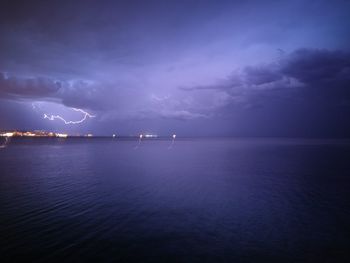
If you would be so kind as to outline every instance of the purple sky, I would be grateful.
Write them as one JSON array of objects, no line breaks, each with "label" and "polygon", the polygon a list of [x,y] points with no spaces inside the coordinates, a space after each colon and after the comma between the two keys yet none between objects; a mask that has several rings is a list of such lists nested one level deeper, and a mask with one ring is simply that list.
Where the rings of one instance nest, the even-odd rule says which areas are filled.
[{"label": "purple sky", "polygon": [[[165,135],[175,133],[179,135],[268,136],[347,137],[350,133],[350,1],[158,1],[49,1],[5,1],[0,7],[0,129],[43,129],[63,132],[92,133],[106,135],[114,133],[127,135],[147,132]],[[44,114],[61,116],[67,120],[78,121],[85,115],[70,108],[80,108],[96,116],[78,124],[67,125],[59,119],[52,121],[43,118]]]}]

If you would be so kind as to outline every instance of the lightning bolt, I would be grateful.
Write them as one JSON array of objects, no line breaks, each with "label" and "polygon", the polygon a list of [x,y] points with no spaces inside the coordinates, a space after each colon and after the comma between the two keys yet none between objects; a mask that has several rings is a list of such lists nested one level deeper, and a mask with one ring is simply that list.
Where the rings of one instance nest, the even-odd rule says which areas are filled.
[{"label": "lightning bolt", "polygon": [[75,124],[79,124],[83,122],[88,118],[93,118],[97,116],[90,114],[87,112],[81,109],[75,108],[71,108],[72,110],[83,113],[84,114],[83,118],[77,121],[68,121],[64,119],[64,118],[59,115],[52,115],[44,114],[44,119],[49,119],[47,120],[53,121],[57,119],[63,121],[66,125]]}]

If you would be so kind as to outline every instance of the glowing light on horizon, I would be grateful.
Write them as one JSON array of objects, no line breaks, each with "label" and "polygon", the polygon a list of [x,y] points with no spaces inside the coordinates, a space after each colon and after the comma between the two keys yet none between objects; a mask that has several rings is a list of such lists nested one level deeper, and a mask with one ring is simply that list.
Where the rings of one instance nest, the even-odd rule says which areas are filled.
[{"label": "glowing light on horizon", "polygon": [[57,133],[56,136],[60,138],[67,138],[68,136],[68,134]]},{"label": "glowing light on horizon", "polygon": [[139,136],[138,144],[135,146],[135,150],[136,149],[140,146],[143,136],[141,133]]},{"label": "glowing light on horizon", "polygon": [[159,136],[155,134],[145,134],[144,137],[147,138],[156,138]]},{"label": "glowing light on horizon", "polygon": [[1,133],[0,136],[3,137],[11,137],[15,134],[12,132],[7,132],[5,133]]},{"label": "glowing light on horizon", "polygon": [[177,134],[173,134],[172,136],[172,140],[170,145],[169,145],[168,149],[171,149],[173,146],[175,141],[176,135]]},{"label": "glowing light on horizon", "polygon": [[97,116],[90,114],[87,112],[81,109],[75,108],[70,108],[73,110],[84,114],[83,118],[77,121],[68,121],[61,116],[59,115],[49,115],[45,113],[44,115],[44,119],[49,119],[47,120],[53,121],[57,119],[63,121],[65,125],[75,124],[79,124],[83,122],[88,118],[93,118]]}]

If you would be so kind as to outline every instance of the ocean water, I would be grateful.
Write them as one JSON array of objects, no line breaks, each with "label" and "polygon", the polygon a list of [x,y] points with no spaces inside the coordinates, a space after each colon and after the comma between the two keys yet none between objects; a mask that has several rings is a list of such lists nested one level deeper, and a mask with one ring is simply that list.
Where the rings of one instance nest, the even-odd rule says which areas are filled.
[{"label": "ocean water", "polygon": [[141,142],[139,146],[136,140],[90,139],[14,139],[5,147],[0,149],[0,249],[1,261],[70,262],[90,261],[95,262],[350,262],[350,140],[266,139],[178,139],[171,148],[169,140],[150,140]]}]

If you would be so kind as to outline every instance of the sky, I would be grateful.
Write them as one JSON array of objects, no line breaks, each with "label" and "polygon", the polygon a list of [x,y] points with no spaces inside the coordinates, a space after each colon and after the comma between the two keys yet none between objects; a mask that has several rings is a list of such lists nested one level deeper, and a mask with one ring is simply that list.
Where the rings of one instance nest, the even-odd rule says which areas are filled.
[{"label": "sky", "polygon": [[192,0],[180,1],[103,1],[21,1],[2,1],[0,11],[0,130],[14,129],[21,130],[44,130],[77,134],[92,133],[100,135],[136,135],[140,133],[152,133],[161,135],[198,136],[350,137],[350,1],[343,0],[325,1],[271,1],[196,1]]}]

